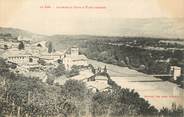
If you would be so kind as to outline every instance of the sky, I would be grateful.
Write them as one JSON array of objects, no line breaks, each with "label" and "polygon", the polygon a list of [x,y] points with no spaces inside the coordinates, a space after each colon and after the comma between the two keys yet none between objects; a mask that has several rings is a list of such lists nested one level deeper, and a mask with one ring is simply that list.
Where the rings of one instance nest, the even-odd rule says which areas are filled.
[{"label": "sky", "polygon": [[[122,35],[126,34],[131,36],[133,32],[135,35],[157,36],[163,36],[169,34],[172,36],[183,37],[181,30],[181,28],[184,32],[184,24],[183,20],[165,21],[156,21],[156,19],[171,19],[184,18],[184,0],[0,0],[0,26],[5,27],[11,27],[23,29],[38,33],[51,35],[52,34],[80,34],[103,35]],[[132,21],[132,19],[149,19],[146,23],[139,20]],[[162,28],[172,28],[161,34]],[[49,7],[51,8],[45,8],[45,6]],[[159,27],[157,29],[155,25]]]}]

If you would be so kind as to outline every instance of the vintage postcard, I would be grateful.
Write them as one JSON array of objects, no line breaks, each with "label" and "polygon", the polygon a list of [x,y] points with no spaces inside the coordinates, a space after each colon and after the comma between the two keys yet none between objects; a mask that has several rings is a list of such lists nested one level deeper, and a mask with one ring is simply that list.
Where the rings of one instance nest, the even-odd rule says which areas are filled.
[{"label": "vintage postcard", "polygon": [[184,115],[184,0],[0,0],[0,117],[183,117]]}]

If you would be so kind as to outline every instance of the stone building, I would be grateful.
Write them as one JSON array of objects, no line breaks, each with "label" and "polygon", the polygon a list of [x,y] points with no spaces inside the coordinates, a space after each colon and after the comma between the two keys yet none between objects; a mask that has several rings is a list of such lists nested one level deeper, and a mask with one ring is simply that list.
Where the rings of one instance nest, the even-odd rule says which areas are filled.
[{"label": "stone building", "polygon": [[73,47],[70,49],[70,53],[69,54],[65,54],[63,60],[63,64],[64,64],[66,69],[69,70],[71,70],[71,68],[73,65],[80,66],[88,66],[87,59],[88,58],[84,55],[80,55],[79,52],[79,48],[75,47]]},{"label": "stone building", "polygon": [[37,64],[38,59],[39,61],[39,56],[35,54],[36,55],[27,52],[24,50],[12,49],[10,50],[9,50],[2,55],[3,57],[4,58],[11,62],[15,63],[19,65],[26,65]]}]

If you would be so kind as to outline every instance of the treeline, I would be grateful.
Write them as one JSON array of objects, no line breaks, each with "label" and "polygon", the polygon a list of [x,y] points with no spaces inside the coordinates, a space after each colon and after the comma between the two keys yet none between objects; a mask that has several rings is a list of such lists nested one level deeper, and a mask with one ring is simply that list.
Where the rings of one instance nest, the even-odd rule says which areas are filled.
[{"label": "treeline", "polygon": [[[172,40],[170,39],[165,39],[146,37],[123,37],[119,38],[116,38],[104,39],[103,42],[108,42],[116,44],[116,43],[121,44],[128,44],[132,46],[149,47],[147,46],[152,47],[157,47],[166,48],[164,49],[169,48],[184,48],[184,45],[182,45],[178,43],[174,42],[176,43],[172,43]],[[174,40],[178,41],[180,41],[182,40],[176,39]]]},{"label": "treeline", "polygon": [[[161,50],[147,49],[135,46],[133,43],[136,40],[129,40],[129,43],[132,43],[126,46],[125,42],[127,42],[128,43],[128,40],[91,40],[85,43],[81,44],[81,53],[85,54],[88,58],[104,62],[121,66],[127,66],[133,69],[149,74],[168,74],[169,72],[170,66],[174,65],[183,67],[184,69],[184,60],[183,62],[184,56],[184,51],[182,50]],[[136,41],[136,44],[142,43],[142,46],[147,45],[151,45],[147,43],[157,43],[160,42],[158,40],[154,41],[147,40],[149,41],[147,42],[145,39],[141,40],[141,39]]]},{"label": "treeline", "polygon": [[[17,74],[11,72],[10,67],[3,59],[0,59],[0,84],[1,82],[0,89],[0,116],[3,117],[9,116],[20,117],[41,117],[39,116],[46,117],[83,117],[90,116],[94,117],[103,116],[115,117],[126,116],[168,116],[183,117],[183,107],[177,107],[170,110],[166,108],[159,111],[155,107],[150,105],[149,103],[139,96],[139,94],[133,90],[125,89],[118,86],[113,82],[109,80],[108,83],[112,86],[112,90],[101,92],[97,92],[93,93],[92,91],[87,88],[85,83],[80,81],[74,80],[70,80],[66,81],[64,85],[58,86],[60,85],[49,84],[41,82],[38,78],[30,78]],[[110,78],[106,73],[106,75]]]}]

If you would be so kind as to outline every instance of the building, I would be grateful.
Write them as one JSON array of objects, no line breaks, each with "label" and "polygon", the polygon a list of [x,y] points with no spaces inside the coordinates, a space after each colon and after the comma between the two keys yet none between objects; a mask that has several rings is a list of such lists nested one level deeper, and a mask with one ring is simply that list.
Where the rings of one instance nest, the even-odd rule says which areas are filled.
[{"label": "building", "polygon": [[44,60],[49,63],[52,63],[60,59],[60,60],[64,58],[64,52],[57,51],[55,52],[50,53],[46,52],[40,53],[40,59]]},{"label": "building", "polygon": [[79,52],[79,48],[75,47],[72,47],[70,50],[69,54],[65,54],[63,59],[63,63],[65,66],[66,70],[71,70],[71,68],[73,65],[80,66],[88,66],[87,59],[88,58],[84,55],[80,55]]},{"label": "building", "polygon": [[15,64],[22,65],[30,65],[37,64],[38,59],[39,61],[39,56],[35,54],[34,56],[33,54],[26,52],[28,51],[23,50],[19,50],[14,48],[15,49],[11,49],[5,52],[5,54],[4,52],[2,56],[10,62],[17,63]]},{"label": "building", "polygon": [[177,78],[181,76],[181,67],[175,66],[171,66],[170,68],[170,72],[172,76],[173,80],[177,80]]},{"label": "building", "polygon": [[0,39],[0,48],[5,48],[6,45],[7,49],[12,48],[18,48],[18,45],[21,43],[17,41],[5,41]]},{"label": "building", "polygon": [[10,62],[17,63],[15,64],[22,65],[31,65],[36,64],[34,65],[38,64],[38,60],[42,59],[43,60],[47,63],[52,63],[58,60],[59,59],[63,59],[64,55],[64,52],[57,51],[50,53],[48,53],[48,50],[46,46],[45,45],[46,42],[39,42],[41,43],[32,44],[28,46],[24,47],[26,48],[22,50],[20,50],[17,48],[13,48],[9,49],[4,53],[3,53],[2,57],[6,59]]}]

